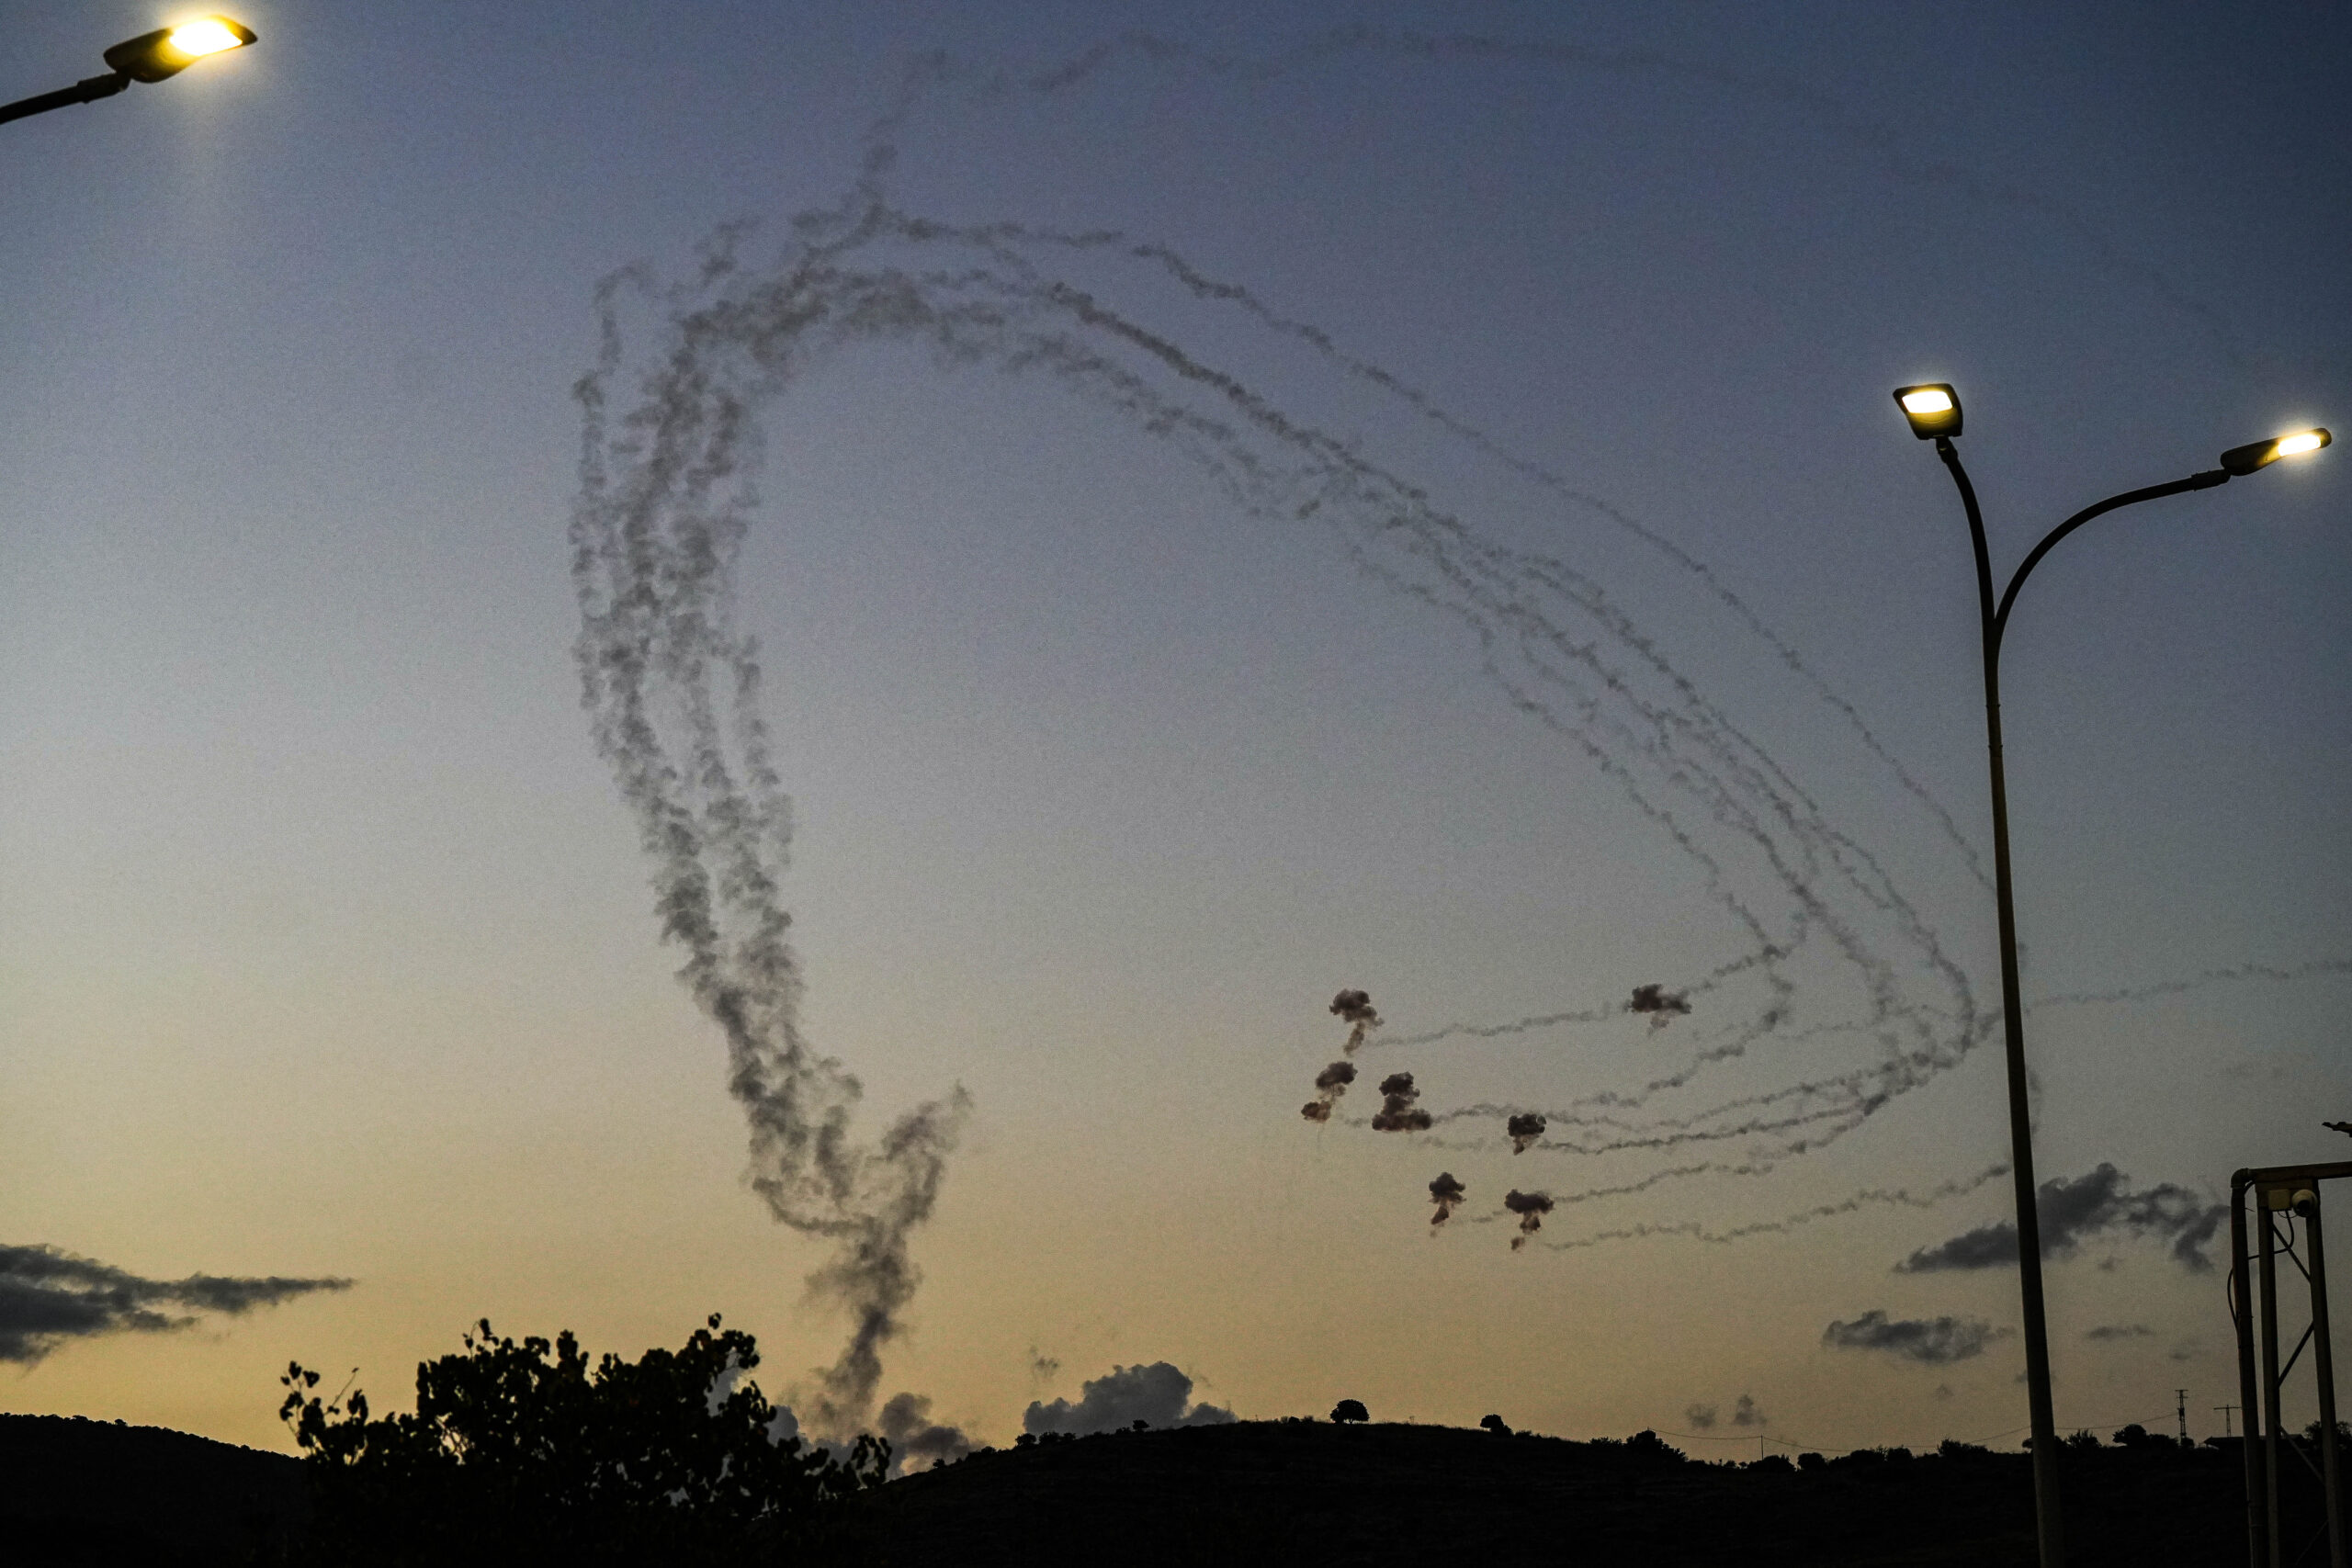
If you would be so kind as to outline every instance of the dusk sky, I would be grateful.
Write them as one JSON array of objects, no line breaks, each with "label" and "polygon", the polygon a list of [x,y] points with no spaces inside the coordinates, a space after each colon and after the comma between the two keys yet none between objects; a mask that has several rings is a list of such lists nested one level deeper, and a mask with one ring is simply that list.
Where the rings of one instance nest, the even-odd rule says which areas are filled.
[{"label": "dusk sky", "polygon": [[[635,1355],[718,1314],[760,1337],[765,1392],[806,1413],[854,1327],[840,1295],[805,1283],[835,1252],[763,1202],[722,1030],[682,981],[634,810],[583,707],[572,537],[620,514],[582,495],[583,376],[600,364],[599,282],[622,270],[598,458],[628,491],[631,411],[741,406],[746,444],[713,474],[746,529],[725,580],[788,814],[798,1032],[863,1082],[856,1140],[964,1089],[878,1385],[989,1443],[1115,1367],[1168,1361],[1245,1419],[1329,1410],[1589,1437],[1657,1428],[1697,1455],[2017,1438],[2026,1420],[2015,1261],[1976,1234],[2011,1213],[1974,590],[1966,524],[1946,473],[1888,398],[1903,383],[1954,382],[1999,576],[2076,507],[2211,467],[2222,448],[2315,423],[2352,434],[2352,17],[2340,6],[753,5],[263,3],[232,9],[259,44],[115,98],[0,126],[0,1409],[121,1417],[285,1450],[275,1380],[289,1359],[357,1379],[383,1410],[476,1319]],[[2188,1418],[2202,1438],[2238,1394],[2211,1212],[2236,1168],[2352,1156],[2320,1122],[2352,1111],[2352,446],[2098,520],[2037,570],[2007,635],[2004,709],[2041,1176],[2067,1183],[2047,1280],[2060,1428]],[[0,0],[0,100],[91,76],[106,45],[197,12]],[[1349,1030],[1328,1006],[1360,987],[1381,1013],[1328,1123],[1300,1114]],[[1370,1127],[1393,1072],[1410,1072],[1429,1132]],[[1555,1203],[1517,1251],[1508,1191]],[[1467,1197],[1435,1228],[1427,1190],[1443,1171]],[[1503,1116],[1532,1111],[1548,1131],[1513,1155]],[[1630,1011],[1648,984],[1690,1010]]]}]

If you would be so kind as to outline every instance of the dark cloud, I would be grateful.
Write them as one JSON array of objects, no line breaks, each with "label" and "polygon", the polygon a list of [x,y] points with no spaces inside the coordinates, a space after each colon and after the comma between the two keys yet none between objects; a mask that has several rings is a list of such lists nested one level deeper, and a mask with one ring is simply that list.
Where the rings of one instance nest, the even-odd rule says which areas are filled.
[{"label": "dark cloud", "polygon": [[1757,1428],[1769,1425],[1769,1419],[1749,1394],[1744,1393],[1738,1397],[1731,1420],[1733,1427]]},{"label": "dark cloud", "polygon": [[2084,1337],[2092,1342],[2107,1342],[2153,1337],[2153,1330],[2144,1325],[2098,1325],[2086,1331]]},{"label": "dark cloud", "polygon": [[1442,1224],[1467,1194],[1464,1186],[1450,1173],[1442,1173],[1429,1184],[1429,1193],[1436,1207],[1431,1222],[1432,1226]]},{"label": "dark cloud", "polygon": [[892,1470],[902,1474],[910,1469],[926,1469],[961,1459],[974,1447],[966,1434],[957,1427],[930,1421],[931,1398],[910,1393],[900,1393],[884,1404],[877,1416],[878,1433],[892,1444]]},{"label": "dark cloud", "polygon": [[1370,1121],[1374,1131],[1426,1131],[1432,1125],[1432,1118],[1430,1112],[1415,1106],[1419,1094],[1410,1072],[1397,1072],[1382,1079],[1379,1089],[1384,1098],[1382,1109]]},{"label": "dark cloud", "polygon": [[[2213,1266],[2204,1250],[2227,1215],[2227,1207],[2177,1185],[2165,1182],[2142,1191],[2131,1191],[2129,1178],[2106,1162],[2077,1179],[2054,1178],[2040,1185],[2037,1205],[2043,1258],[2071,1257],[2087,1238],[2118,1233],[2168,1241],[2171,1258],[2193,1272],[2207,1272]],[[1917,1250],[1897,1266],[1897,1271],[1910,1273],[2014,1266],[2018,1258],[2015,1222],[2004,1220],[1972,1230],[1934,1247]]]},{"label": "dark cloud", "polygon": [[1356,1077],[1358,1069],[1352,1062],[1343,1060],[1330,1064],[1318,1074],[1313,1083],[1318,1097],[1302,1106],[1302,1115],[1307,1120],[1319,1122],[1328,1122],[1338,1100]]},{"label": "dark cloud", "polygon": [[1546,1117],[1540,1113],[1529,1112],[1510,1115],[1506,1122],[1506,1133],[1513,1146],[1514,1154],[1522,1153],[1543,1135],[1547,1124]]},{"label": "dark cloud", "polygon": [[1524,1192],[1513,1190],[1507,1193],[1504,1201],[1507,1211],[1520,1216],[1519,1235],[1512,1238],[1511,1247],[1514,1251],[1522,1249],[1529,1236],[1540,1230],[1542,1216],[1554,1209],[1554,1201],[1549,1195],[1542,1192]]},{"label": "dark cloud", "polygon": [[1883,1311],[1872,1309],[1852,1322],[1833,1321],[1825,1331],[1822,1343],[1833,1348],[1880,1350],[1925,1365],[1949,1364],[1979,1356],[1992,1341],[2012,1333],[1980,1320],[1944,1316],[1922,1320],[1891,1320]]},{"label": "dark cloud", "polygon": [[1191,1404],[1193,1381],[1171,1363],[1163,1362],[1115,1368],[1102,1377],[1085,1382],[1080,1401],[1033,1402],[1023,1414],[1023,1431],[1033,1435],[1050,1433],[1082,1435],[1131,1428],[1138,1419],[1154,1427],[1201,1426],[1232,1423],[1237,1418],[1230,1410],[1209,1404]]},{"label": "dark cloud", "polygon": [[1713,1428],[1717,1422],[1717,1411],[1714,1405],[1694,1403],[1685,1408],[1685,1422],[1695,1430],[1704,1431]]},{"label": "dark cloud", "polygon": [[318,1292],[344,1291],[353,1284],[350,1279],[243,1278],[196,1274],[178,1280],[152,1280],[50,1247],[0,1245],[0,1360],[28,1365],[40,1361],[65,1340],[120,1332],[162,1332],[188,1327],[202,1312],[235,1315]]},{"label": "dark cloud", "polygon": [[1346,989],[1338,993],[1328,1010],[1351,1026],[1344,1049],[1351,1054],[1362,1045],[1370,1031],[1380,1027],[1382,1022],[1366,992],[1359,989]]}]

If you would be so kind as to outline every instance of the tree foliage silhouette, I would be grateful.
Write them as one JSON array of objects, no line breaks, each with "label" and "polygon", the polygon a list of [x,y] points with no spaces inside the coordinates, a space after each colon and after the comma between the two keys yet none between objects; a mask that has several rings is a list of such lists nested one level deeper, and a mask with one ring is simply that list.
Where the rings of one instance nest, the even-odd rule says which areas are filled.
[{"label": "tree foliage silhouette", "polygon": [[464,1337],[465,1351],[418,1366],[415,1412],[373,1418],[363,1390],[325,1400],[315,1394],[320,1374],[289,1363],[281,1411],[311,1468],[315,1514],[312,1542],[322,1562],[351,1564],[599,1562],[726,1563],[773,1559],[781,1541],[824,1532],[834,1503],[885,1479],[890,1450],[887,1440],[862,1435],[843,1460],[770,1431],[777,1413],[746,1375],[760,1362],[752,1335],[722,1329],[716,1314],[677,1351],[653,1348],[633,1364],[607,1352],[592,1371],[574,1337],[502,1338],[484,1319]]}]

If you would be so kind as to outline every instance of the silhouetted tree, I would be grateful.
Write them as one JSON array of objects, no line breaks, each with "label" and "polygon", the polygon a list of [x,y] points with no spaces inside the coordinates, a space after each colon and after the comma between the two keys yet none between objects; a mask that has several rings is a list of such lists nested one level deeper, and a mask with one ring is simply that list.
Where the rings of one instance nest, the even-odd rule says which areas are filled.
[{"label": "silhouetted tree", "polygon": [[726,1563],[774,1557],[779,1542],[817,1524],[826,1505],[884,1480],[890,1445],[862,1435],[842,1462],[794,1438],[772,1439],[776,1411],[744,1376],[759,1363],[754,1338],[712,1318],[680,1350],[650,1349],[634,1364],[607,1353],[592,1371],[574,1337],[503,1338],[484,1319],[458,1353],[418,1366],[415,1412],[372,1419],[364,1392],[322,1401],[318,1373],[289,1364],[280,1416],[293,1430],[312,1476],[315,1548],[323,1562],[343,1564],[605,1562]]},{"label": "silhouetted tree", "polygon": [[1489,1414],[1481,1419],[1479,1426],[1484,1429],[1499,1435],[1508,1436],[1513,1435],[1511,1429],[1498,1414]]},{"label": "silhouetted tree", "polygon": [[1352,1399],[1343,1399],[1335,1405],[1329,1418],[1335,1423],[1368,1422],[1369,1415],[1365,1406],[1359,1401]]}]

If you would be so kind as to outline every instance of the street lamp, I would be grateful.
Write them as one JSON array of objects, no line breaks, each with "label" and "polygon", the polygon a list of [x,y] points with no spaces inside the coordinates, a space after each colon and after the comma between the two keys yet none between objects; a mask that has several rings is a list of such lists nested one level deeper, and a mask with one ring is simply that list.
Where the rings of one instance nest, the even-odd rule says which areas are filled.
[{"label": "street lamp", "polygon": [[153,84],[169,78],[201,58],[251,45],[257,36],[243,25],[225,17],[212,16],[148,33],[107,48],[102,56],[110,73],[85,79],[70,87],[0,106],[0,124],[72,105],[87,103],[122,92],[133,81]]},{"label": "street lamp", "polygon": [[1932,441],[1958,488],[1971,527],[1979,592],[2009,1118],[2041,1564],[2045,1568],[2062,1568],[2064,1559],[2056,1471],[2057,1445],[2052,1411],[2018,977],[1998,686],[1998,660],[2002,636],[2015,597],[2030,571],[2059,541],[2091,519],[2126,505],[2223,484],[2281,458],[2314,453],[2333,440],[2325,428],[2298,432],[2225,451],[2217,468],[2176,481],[2118,494],[2077,513],[2052,531],[2029,553],[1996,602],[1979,502],[1951,440],[1961,433],[1962,414],[1956,389],[1939,382],[1897,389],[1893,394],[1917,438]]}]

